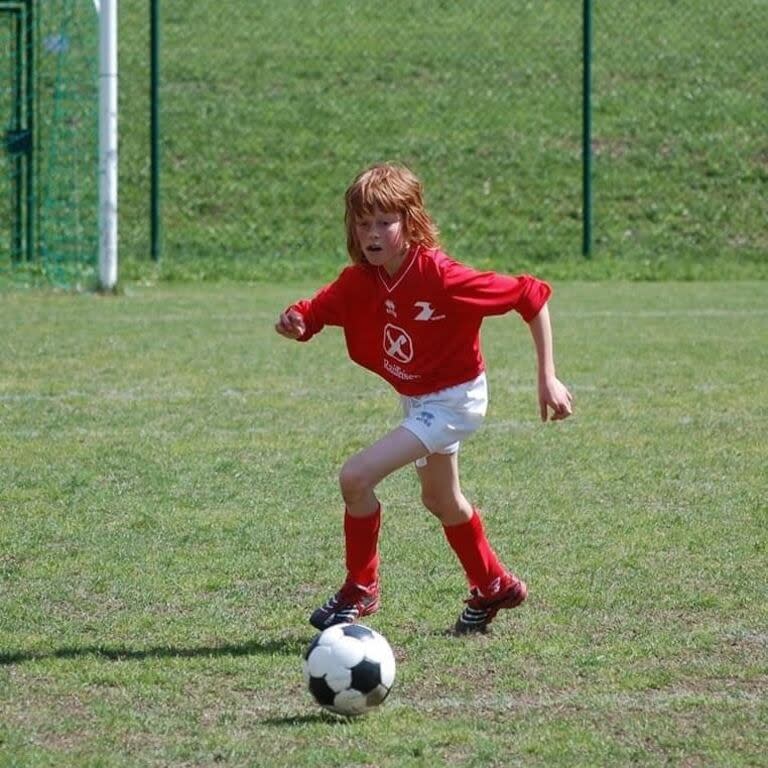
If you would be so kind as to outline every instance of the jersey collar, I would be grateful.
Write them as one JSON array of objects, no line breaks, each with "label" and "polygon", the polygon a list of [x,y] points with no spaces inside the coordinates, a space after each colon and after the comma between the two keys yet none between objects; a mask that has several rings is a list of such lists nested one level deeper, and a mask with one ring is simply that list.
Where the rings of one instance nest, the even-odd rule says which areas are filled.
[{"label": "jersey collar", "polygon": [[421,247],[418,243],[410,247],[409,252],[401,265],[395,274],[390,277],[382,266],[377,267],[378,276],[387,291],[391,293],[400,283],[416,261],[419,252]]}]

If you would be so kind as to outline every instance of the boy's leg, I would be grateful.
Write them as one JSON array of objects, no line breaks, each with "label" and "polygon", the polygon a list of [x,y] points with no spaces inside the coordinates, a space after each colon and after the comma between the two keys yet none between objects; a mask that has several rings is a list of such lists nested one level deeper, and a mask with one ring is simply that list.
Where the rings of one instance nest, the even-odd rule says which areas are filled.
[{"label": "boy's leg", "polygon": [[441,520],[446,538],[457,556],[466,574],[472,594],[456,626],[458,632],[484,631],[499,609],[517,606],[525,599],[527,592],[526,585],[504,567],[488,541],[480,515],[467,501],[460,489],[457,452],[449,455],[435,454],[429,456],[426,466],[417,468],[422,488],[422,499],[426,507]]},{"label": "boy's leg", "polygon": [[375,486],[384,478],[399,468],[423,456],[427,450],[418,438],[402,427],[398,427],[375,443],[349,459],[340,472],[340,486],[346,505],[344,523],[347,578],[357,584],[367,587],[378,580],[378,538],[380,522],[380,504],[374,492]]},{"label": "boy's leg", "polygon": [[397,427],[372,445],[350,458],[341,469],[339,480],[342,494],[349,514],[354,517],[364,517],[375,514],[379,506],[374,490],[377,484],[394,471],[427,455],[429,451],[421,441],[411,432],[403,427]]},{"label": "boy's leg", "polygon": [[414,434],[399,426],[375,443],[349,459],[341,470],[340,479],[341,490],[346,506],[344,519],[346,579],[341,589],[310,616],[310,623],[319,629],[343,622],[350,622],[376,611],[379,607],[378,596],[378,543],[381,508],[374,491],[376,485],[394,471],[426,455],[428,450]]},{"label": "boy's leg", "polygon": [[446,454],[434,454],[429,457],[426,466],[417,468],[422,488],[422,500],[429,511],[441,520],[446,538],[463,566],[470,586],[484,592],[489,591],[495,581],[504,574],[505,570],[487,539],[480,516],[464,496],[460,488],[458,465],[458,453]]},{"label": "boy's leg", "polygon": [[416,466],[421,486],[421,499],[426,508],[441,521],[444,527],[458,526],[469,521],[474,513],[473,507],[463,494],[460,485],[458,463],[458,452],[450,454],[431,454],[425,464]]}]

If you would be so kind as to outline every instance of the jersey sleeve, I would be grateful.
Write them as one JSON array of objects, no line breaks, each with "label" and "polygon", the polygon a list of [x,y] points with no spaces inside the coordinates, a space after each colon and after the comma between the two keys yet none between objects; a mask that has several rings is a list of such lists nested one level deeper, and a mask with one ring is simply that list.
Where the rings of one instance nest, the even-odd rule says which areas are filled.
[{"label": "jersey sleeve", "polygon": [[453,260],[445,260],[443,271],[443,284],[453,304],[463,311],[482,316],[501,315],[513,310],[519,313],[526,322],[533,320],[550,297],[552,289],[549,284],[530,275],[509,276],[491,271],[478,271]]},{"label": "jersey sleeve", "polygon": [[345,310],[348,304],[345,298],[348,281],[345,271],[334,281],[324,286],[317,291],[312,298],[299,300],[288,307],[286,311],[290,309],[297,311],[302,315],[306,328],[305,333],[297,341],[308,341],[326,326],[344,326]]}]

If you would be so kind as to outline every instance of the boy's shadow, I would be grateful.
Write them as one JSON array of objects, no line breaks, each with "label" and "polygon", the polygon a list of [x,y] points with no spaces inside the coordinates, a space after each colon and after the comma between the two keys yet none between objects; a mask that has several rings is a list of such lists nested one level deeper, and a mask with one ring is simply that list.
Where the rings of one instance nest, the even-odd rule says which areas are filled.
[{"label": "boy's shadow", "polygon": [[185,647],[167,646],[157,646],[140,649],[118,646],[100,645],[66,646],[50,651],[0,651],[0,666],[9,666],[32,661],[56,659],[74,659],[88,657],[99,658],[109,661],[140,661],[148,659],[237,657],[259,655],[274,655],[299,656],[303,653],[309,641],[308,637],[290,636],[266,641],[253,640],[239,644],[224,644],[212,646]]}]

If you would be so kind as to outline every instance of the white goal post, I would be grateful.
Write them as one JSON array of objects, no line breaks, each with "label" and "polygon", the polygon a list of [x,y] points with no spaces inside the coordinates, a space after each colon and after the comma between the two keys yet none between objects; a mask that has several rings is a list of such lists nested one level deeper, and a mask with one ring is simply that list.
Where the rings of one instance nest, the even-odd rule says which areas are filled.
[{"label": "white goal post", "polygon": [[117,284],[118,274],[118,77],[117,33],[118,0],[93,0],[99,15],[99,278],[101,289],[107,291],[113,290]]}]

